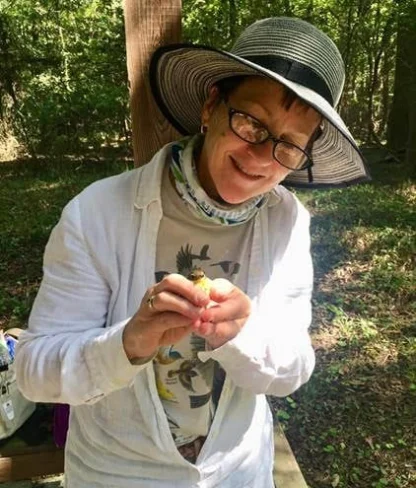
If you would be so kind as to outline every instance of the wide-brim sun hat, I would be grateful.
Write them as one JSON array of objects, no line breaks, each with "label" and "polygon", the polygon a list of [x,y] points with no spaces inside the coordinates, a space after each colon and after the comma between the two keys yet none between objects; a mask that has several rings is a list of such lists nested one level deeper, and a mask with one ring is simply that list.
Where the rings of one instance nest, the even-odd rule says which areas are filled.
[{"label": "wide-brim sun hat", "polygon": [[191,44],[175,44],[162,47],[156,50],[152,57],[149,70],[151,88],[156,101],[165,117],[182,134],[196,134],[200,129],[202,108],[212,86],[222,79],[235,76],[254,75],[264,76],[281,83],[322,115],[322,135],[314,142],[311,153],[313,167],[308,170],[292,172],[285,180],[285,184],[295,187],[342,187],[370,180],[369,175],[357,144],[336,110],[344,85],[345,73],[343,60],[335,44],[326,34],[307,22],[297,18],[277,17],[257,21],[244,30],[229,52],[206,46]]}]

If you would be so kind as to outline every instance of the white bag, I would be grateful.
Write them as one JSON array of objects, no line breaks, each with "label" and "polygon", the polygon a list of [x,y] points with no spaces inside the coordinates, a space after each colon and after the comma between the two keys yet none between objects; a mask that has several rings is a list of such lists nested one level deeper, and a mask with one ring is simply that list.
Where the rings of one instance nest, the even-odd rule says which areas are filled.
[{"label": "white bag", "polygon": [[35,403],[28,400],[21,394],[17,387],[14,365],[13,363],[8,366],[8,369],[0,372],[0,440],[7,438],[14,434],[30,416],[34,411],[36,407]]},{"label": "white bag", "polygon": [[35,410],[36,404],[26,399],[18,390],[13,365],[11,365],[8,371],[0,372],[0,440],[11,436],[26,421]]}]

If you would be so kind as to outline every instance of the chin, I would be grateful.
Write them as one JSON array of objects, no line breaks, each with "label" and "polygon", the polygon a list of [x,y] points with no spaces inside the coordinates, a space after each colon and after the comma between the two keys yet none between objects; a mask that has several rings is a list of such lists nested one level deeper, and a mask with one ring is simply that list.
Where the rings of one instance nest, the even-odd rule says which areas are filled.
[{"label": "chin", "polygon": [[249,200],[255,196],[255,195],[244,196],[240,195],[230,195],[225,192],[219,194],[218,198],[219,202],[221,202],[232,205],[237,205]]}]

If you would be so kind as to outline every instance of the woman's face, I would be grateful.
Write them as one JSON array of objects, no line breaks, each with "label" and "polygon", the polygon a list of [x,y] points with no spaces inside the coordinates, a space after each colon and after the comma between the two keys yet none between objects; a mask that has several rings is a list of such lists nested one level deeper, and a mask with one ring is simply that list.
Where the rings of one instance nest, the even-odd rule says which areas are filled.
[{"label": "woman's face", "polygon": [[261,122],[272,135],[305,148],[312,135],[321,121],[321,117],[315,110],[296,100],[287,110],[283,103],[287,91],[283,86],[269,79],[253,76],[245,79],[229,96],[226,104],[219,99],[217,87],[213,87],[202,111],[202,123],[207,129],[205,139],[198,162],[198,173],[201,184],[211,198],[233,204],[241,203],[255,196],[268,192],[284,179],[291,171],[277,162],[272,156],[273,142],[269,140],[259,145],[253,145],[244,141],[232,132],[229,125],[228,107],[250,114]]}]

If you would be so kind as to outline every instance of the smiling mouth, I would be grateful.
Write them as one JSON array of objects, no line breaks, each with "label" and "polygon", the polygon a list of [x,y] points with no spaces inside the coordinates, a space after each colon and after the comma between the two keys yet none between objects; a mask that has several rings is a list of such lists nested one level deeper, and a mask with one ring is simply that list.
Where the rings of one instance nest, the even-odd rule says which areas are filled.
[{"label": "smiling mouth", "polygon": [[259,180],[257,179],[263,178],[263,175],[256,174],[248,172],[247,170],[231,157],[231,159],[234,165],[237,169],[238,171],[242,173],[247,177],[254,180]]}]

